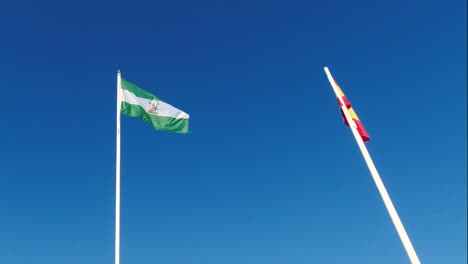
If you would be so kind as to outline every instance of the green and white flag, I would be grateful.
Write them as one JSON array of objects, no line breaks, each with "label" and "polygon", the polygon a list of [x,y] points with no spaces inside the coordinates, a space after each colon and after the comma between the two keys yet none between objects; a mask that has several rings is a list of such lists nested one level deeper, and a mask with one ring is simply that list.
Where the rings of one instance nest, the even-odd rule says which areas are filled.
[{"label": "green and white flag", "polygon": [[137,117],[153,126],[157,130],[169,131],[179,133],[187,133],[189,124],[189,115],[182,111],[170,105],[148,92],[122,78],[121,81],[121,113],[133,117]]}]

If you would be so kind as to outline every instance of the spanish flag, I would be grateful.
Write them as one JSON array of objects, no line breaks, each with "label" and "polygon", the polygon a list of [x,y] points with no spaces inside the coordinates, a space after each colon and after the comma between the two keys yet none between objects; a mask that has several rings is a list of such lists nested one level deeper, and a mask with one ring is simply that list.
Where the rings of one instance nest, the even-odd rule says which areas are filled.
[{"label": "spanish flag", "polygon": [[[360,121],[351,104],[339,86],[335,81],[336,86],[338,89],[339,96],[341,97],[351,117],[355,123],[358,131],[363,141],[369,141],[370,139],[369,135]],[[349,125],[348,121],[347,121],[342,109],[340,109],[345,125],[349,126]],[[342,106],[341,99],[340,101],[338,97],[337,100],[340,107]]]}]

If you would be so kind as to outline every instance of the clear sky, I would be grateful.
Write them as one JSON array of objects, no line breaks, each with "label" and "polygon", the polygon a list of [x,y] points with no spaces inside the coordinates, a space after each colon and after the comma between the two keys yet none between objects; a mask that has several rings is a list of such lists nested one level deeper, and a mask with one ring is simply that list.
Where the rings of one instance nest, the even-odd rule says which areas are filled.
[{"label": "clear sky", "polygon": [[423,263],[467,263],[467,5],[465,0],[327,1],[38,1],[4,0],[0,18],[1,97],[4,109],[0,129],[0,264],[101,264],[114,262],[115,134],[116,71],[120,68],[123,77],[190,114],[191,133],[184,135],[156,131],[139,119],[122,116],[122,226],[121,263],[208,264],[285,264],[336,263],[381,264],[410,263],[349,129],[343,125],[336,101],[323,69],[327,65],[350,100],[372,139],[367,145],[419,256]]}]

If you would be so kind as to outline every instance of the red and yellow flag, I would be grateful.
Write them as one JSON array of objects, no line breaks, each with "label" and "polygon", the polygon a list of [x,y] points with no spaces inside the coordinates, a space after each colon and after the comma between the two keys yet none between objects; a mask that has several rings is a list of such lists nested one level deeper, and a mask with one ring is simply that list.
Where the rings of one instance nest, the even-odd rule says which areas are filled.
[{"label": "red and yellow flag", "polygon": [[[357,131],[358,131],[363,141],[369,141],[370,139],[369,135],[360,121],[351,104],[342,91],[338,84],[334,81],[338,89],[339,95],[343,100],[343,101],[346,106],[351,117],[355,123],[357,127]],[[349,126],[349,123],[348,123],[344,114],[342,110],[340,109],[345,125]],[[339,98],[337,98],[339,106],[341,107],[341,102]]]}]

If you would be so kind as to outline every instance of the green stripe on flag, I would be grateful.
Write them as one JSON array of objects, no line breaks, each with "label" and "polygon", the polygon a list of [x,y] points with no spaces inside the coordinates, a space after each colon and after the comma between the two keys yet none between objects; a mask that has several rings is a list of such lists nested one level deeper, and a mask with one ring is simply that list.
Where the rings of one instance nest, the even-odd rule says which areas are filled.
[{"label": "green stripe on flag", "polygon": [[[188,133],[188,128],[189,122],[188,118],[176,118],[170,117],[160,116],[149,114],[140,106],[127,103],[128,102],[121,102],[121,113],[125,114],[132,117],[137,117],[153,126],[157,130],[165,131],[169,131],[177,133]],[[151,95],[140,88],[134,86],[145,93]],[[126,89],[134,93],[135,93],[135,90]],[[124,80],[122,78],[122,89],[123,87]],[[153,96],[152,98],[144,97],[150,99],[157,98]],[[143,97],[140,93],[136,95]]]},{"label": "green stripe on flag", "polygon": [[131,92],[137,96],[142,98],[149,99],[156,99],[160,101],[164,101],[150,93],[135,85],[129,82],[122,78],[121,79],[121,85],[122,89],[127,90]]}]

